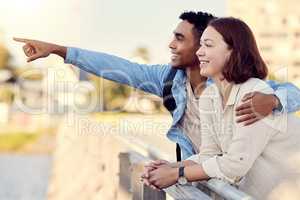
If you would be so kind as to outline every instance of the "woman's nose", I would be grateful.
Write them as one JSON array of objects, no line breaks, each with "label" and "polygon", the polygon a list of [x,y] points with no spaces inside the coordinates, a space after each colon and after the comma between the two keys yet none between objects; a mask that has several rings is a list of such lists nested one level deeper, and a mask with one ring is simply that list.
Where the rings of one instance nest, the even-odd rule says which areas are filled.
[{"label": "woman's nose", "polygon": [[206,55],[205,54],[205,52],[204,52],[202,47],[201,47],[197,50],[196,54],[198,57]]}]

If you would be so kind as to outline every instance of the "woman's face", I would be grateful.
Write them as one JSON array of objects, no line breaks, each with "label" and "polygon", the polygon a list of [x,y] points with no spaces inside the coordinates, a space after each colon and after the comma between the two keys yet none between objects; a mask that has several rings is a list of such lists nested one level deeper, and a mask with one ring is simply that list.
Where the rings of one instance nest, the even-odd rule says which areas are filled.
[{"label": "woman's face", "polygon": [[201,37],[200,43],[200,47],[196,53],[200,62],[200,73],[202,76],[214,78],[223,78],[222,72],[225,64],[226,64],[230,57],[231,53],[231,51],[228,46],[223,39],[222,35],[218,32],[212,27],[208,26],[204,31]]}]

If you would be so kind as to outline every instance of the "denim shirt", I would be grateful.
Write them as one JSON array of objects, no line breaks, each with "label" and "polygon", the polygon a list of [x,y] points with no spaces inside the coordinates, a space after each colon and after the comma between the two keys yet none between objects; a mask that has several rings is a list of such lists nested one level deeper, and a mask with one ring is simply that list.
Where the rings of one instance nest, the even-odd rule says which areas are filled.
[{"label": "denim shirt", "polygon": [[[122,58],[104,53],[75,48],[69,47],[71,48],[67,48],[67,53],[65,63],[73,64],[83,70],[109,80],[128,85],[152,94],[162,97],[164,82],[168,74],[171,69],[171,65],[167,64],[150,65],[144,64],[138,64]],[[172,125],[168,131],[167,136],[170,140],[179,144],[182,152],[182,158],[185,159],[189,157],[195,153],[191,142],[178,126],[178,123],[184,114],[187,102],[186,95],[186,84],[187,78],[184,70],[178,70],[174,78],[172,88],[172,92],[177,106],[172,115],[173,119]],[[283,110],[276,112],[294,112],[300,109],[300,90],[295,85],[288,83],[279,84],[274,81],[266,81],[275,90],[275,94],[279,99],[283,107]],[[209,80],[206,84],[209,84],[213,81]]]}]

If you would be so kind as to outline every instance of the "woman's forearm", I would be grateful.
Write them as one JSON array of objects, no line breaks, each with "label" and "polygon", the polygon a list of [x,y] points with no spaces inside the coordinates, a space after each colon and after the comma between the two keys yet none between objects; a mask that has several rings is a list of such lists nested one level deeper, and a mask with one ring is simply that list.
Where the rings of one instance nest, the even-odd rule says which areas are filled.
[{"label": "woman's forearm", "polygon": [[201,164],[197,164],[192,161],[189,162],[193,162],[195,164],[191,164],[187,166],[184,168],[184,172],[186,179],[190,182],[197,181],[208,180],[210,178],[204,171]]},{"label": "woman's forearm", "polygon": [[184,161],[172,163],[170,165],[175,168],[178,168],[182,166],[186,166],[184,167],[197,164],[196,162],[189,160],[184,160]]},{"label": "woman's forearm", "polygon": [[184,160],[184,161],[173,163],[170,165],[175,168],[178,168],[182,166],[186,167],[184,169],[185,178],[186,176],[187,180],[191,182],[196,181],[206,180],[210,178],[211,177],[207,176],[202,167],[203,166],[191,160]]}]

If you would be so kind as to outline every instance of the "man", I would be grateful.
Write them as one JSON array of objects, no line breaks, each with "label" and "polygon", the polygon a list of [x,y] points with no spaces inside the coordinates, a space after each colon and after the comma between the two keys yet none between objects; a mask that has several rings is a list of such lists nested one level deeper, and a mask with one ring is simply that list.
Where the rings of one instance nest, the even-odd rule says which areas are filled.
[{"label": "man", "polygon": [[[201,142],[199,137],[195,135],[199,126],[199,113],[197,113],[197,99],[207,84],[209,84],[205,78],[200,76],[199,69],[199,63],[196,54],[200,44],[200,36],[210,20],[214,18],[211,14],[200,12],[186,12],[180,15],[181,20],[174,32],[174,37],[169,45],[172,55],[170,64],[162,65],[144,65],[130,62],[128,60],[104,53],[94,52],[77,48],[71,48],[39,41],[26,39],[14,38],[15,41],[26,43],[23,47],[25,53],[28,58],[28,62],[54,54],[61,56],[66,63],[70,63],[77,66],[81,69],[94,74],[113,81],[131,86],[156,95],[162,97],[164,96],[165,85],[166,80],[170,78],[171,72],[175,70],[174,77],[171,76],[171,96],[174,100],[175,106],[172,110],[172,115],[173,119],[172,126],[166,136],[171,140],[179,144],[181,148],[181,154],[184,159],[198,152],[198,148]],[[290,83],[282,84],[276,84],[270,81],[270,85],[276,90],[276,95],[267,95],[260,93],[247,94],[244,98],[244,104],[240,105],[237,110],[236,115],[240,117],[238,121],[247,125],[254,123],[261,118],[276,110],[284,112],[294,112],[300,108],[300,90]]]}]

